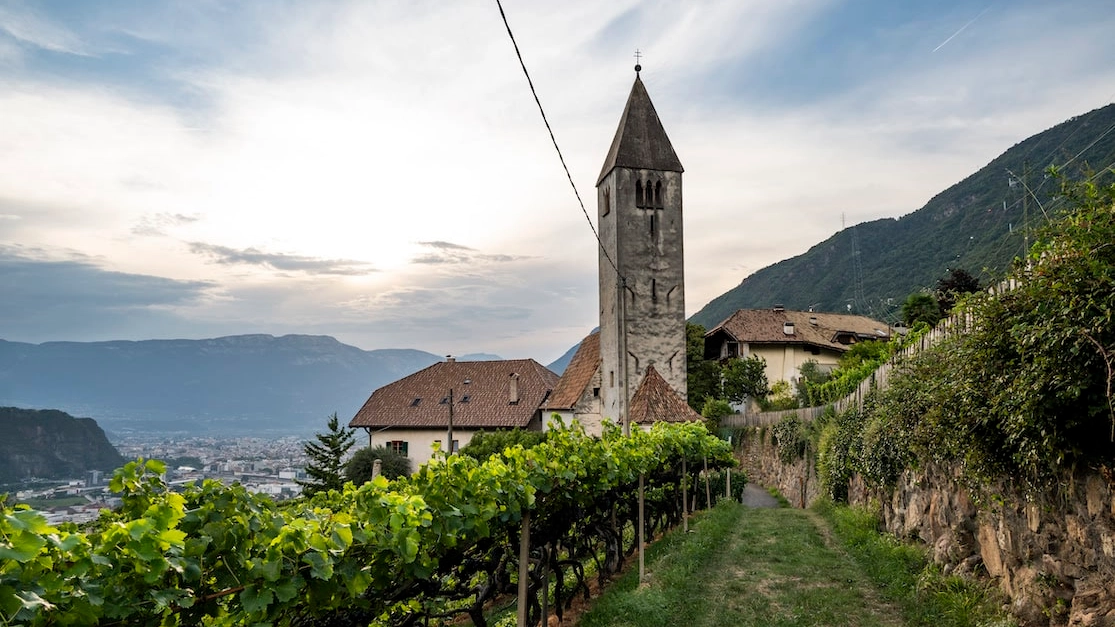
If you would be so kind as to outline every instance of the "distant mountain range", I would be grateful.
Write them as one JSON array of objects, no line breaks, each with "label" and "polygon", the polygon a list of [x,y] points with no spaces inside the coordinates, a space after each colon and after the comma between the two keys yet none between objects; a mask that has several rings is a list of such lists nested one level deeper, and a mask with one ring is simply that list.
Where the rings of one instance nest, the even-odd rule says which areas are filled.
[{"label": "distant mountain range", "polygon": [[[443,359],[430,353],[408,349],[362,350],[327,336],[287,335],[242,335],[200,340],[172,340],[22,343],[0,340],[0,406],[60,409],[79,416],[92,416],[108,431],[184,432],[194,434],[310,434],[323,430],[327,416],[335,412],[347,423],[374,389]],[[468,355],[458,359],[498,358],[493,355]]]},{"label": "distant mountain range", "polygon": [[[711,328],[739,309],[763,308],[778,304],[794,309],[864,314],[888,322],[898,321],[901,305],[908,295],[924,288],[931,288],[953,268],[963,268],[986,283],[1001,276],[1014,258],[1023,256],[1025,226],[1040,224],[1057,205],[1058,184],[1044,175],[1048,165],[1066,165],[1065,173],[1078,179],[1091,168],[1097,171],[1115,165],[1115,105],[1109,105],[1066,121],[1015,145],[980,170],[932,198],[923,208],[897,219],[882,219],[846,228],[803,254],[759,270],[743,279],[739,285],[708,303],[691,317],[691,321]],[[1097,180],[1112,182],[1110,173]],[[1034,192],[1027,199],[1026,188]]]},{"label": "distant mountain range", "polygon": [[12,482],[31,477],[53,479],[80,478],[89,470],[110,471],[124,464],[122,456],[109,442],[97,422],[88,418],[76,418],[63,412],[54,410],[32,410],[0,406],[0,427],[5,435],[0,440],[0,484]]}]

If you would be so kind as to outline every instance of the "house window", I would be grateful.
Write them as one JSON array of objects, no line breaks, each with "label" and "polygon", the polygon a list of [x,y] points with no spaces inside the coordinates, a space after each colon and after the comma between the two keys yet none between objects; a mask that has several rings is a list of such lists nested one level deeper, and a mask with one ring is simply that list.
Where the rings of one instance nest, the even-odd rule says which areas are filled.
[{"label": "house window", "polygon": [[397,453],[405,457],[408,456],[408,442],[399,440],[394,440],[387,443],[388,448]]},{"label": "house window", "polygon": [[[452,452],[459,452],[460,448],[459,444],[459,440],[455,439],[453,441],[453,448]],[[442,444],[442,439],[437,439],[433,442],[439,446]]]},{"label": "house window", "polygon": [[739,346],[738,342],[728,341],[730,342],[726,342],[726,356],[730,358],[737,357],[739,356]]},{"label": "house window", "polygon": [[593,390],[593,397],[595,398],[599,398],[600,394],[600,388],[598,387],[594,387]]}]

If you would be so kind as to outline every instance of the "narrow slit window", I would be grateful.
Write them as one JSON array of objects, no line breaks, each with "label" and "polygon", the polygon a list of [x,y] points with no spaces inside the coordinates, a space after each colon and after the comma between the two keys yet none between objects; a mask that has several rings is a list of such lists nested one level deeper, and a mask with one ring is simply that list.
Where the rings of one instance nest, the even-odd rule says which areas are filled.
[{"label": "narrow slit window", "polygon": [[610,212],[610,193],[609,189],[603,189],[603,206],[602,215],[608,215]]}]

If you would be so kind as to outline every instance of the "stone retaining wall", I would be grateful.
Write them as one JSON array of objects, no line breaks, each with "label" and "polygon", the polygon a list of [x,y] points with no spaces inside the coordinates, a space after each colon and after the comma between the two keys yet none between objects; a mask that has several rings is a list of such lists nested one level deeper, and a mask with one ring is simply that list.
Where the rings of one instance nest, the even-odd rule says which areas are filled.
[{"label": "stone retaining wall", "polygon": [[[929,466],[905,473],[893,491],[881,492],[869,490],[856,478],[848,488],[851,503],[879,508],[885,530],[899,537],[919,541],[928,547],[933,560],[949,572],[992,576],[1010,600],[1012,611],[1024,626],[1115,626],[1115,482],[1110,471],[1066,471],[1061,481],[1035,497],[1027,498],[1022,490],[1008,482],[974,493],[962,485],[951,469]],[[742,465],[756,484],[778,488],[794,506],[800,506],[803,484],[807,504],[819,497],[818,482],[811,463],[802,460],[783,465],[769,439],[751,438],[736,449]]]}]

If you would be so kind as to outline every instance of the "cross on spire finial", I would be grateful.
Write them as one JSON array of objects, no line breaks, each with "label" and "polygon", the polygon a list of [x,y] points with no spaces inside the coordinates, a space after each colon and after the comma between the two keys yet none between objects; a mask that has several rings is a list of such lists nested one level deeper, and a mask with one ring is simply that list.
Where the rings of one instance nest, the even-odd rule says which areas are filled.
[{"label": "cross on spire finial", "polygon": [[635,56],[636,60],[635,70],[637,74],[642,70],[641,66],[639,62],[641,58],[642,54],[640,50],[636,49],[634,56]]}]

